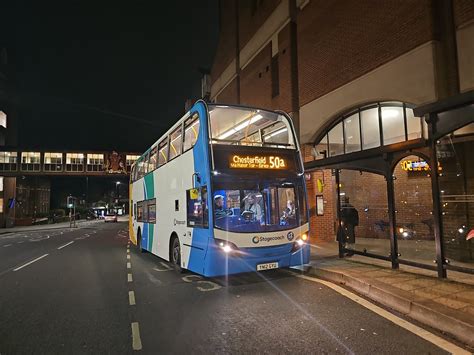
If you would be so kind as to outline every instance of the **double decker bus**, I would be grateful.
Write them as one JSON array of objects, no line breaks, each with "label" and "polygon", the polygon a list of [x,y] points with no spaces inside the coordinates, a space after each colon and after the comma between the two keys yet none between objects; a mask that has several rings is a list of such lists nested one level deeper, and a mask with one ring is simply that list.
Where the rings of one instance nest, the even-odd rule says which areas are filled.
[{"label": "double decker bus", "polygon": [[302,158],[291,119],[284,113],[248,107],[213,104],[208,104],[200,100],[165,134],[142,155],[134,164],[131,171],[129,232],[130,240],[143,251],[147,251],[172,263],[177,270],[186,269],[208,277],[254,271],[291,267],[308,263],[310,255],[308,213]]}]

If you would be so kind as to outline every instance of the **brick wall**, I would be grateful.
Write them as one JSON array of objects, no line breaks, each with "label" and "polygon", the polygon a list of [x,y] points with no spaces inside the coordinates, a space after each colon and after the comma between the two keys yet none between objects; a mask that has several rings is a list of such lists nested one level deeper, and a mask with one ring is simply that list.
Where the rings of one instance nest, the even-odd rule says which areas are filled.
[{"label": "brick wall", "polygon": [[277,7],[281,0],[238,0],[239,8],[239,38],[240,50],[244,47],[259,28]]},{"label": "brick wall", "polygon": [[265,108],[272,108],[271,89],[271,42],[241,71],[241,103],[245,105],[254,106]]},{"label": "brick wall", "polygon": [[291,91],[291,67],[290,44],[290,26],[288,25],[281,30],[278,36],[278,47],[279,51],[278,55],[279,67],[279,95],[274,98],[272,105],[275,109],[279,109],[287,112],[291,112],[291,100],[292,96]]},{"label": "brick wall", "polygon": [[218,45],[211,71],[211,79],[212,83],[217,79],[228,66],[236,56],[236,19],[235,2],[230,0],[222,0],[219,2],[220,6],[220,28]]},{"label": "brick wall", "polygon": [[[308,172],[310,179],[306,180],[308,203],[310,210],[310,235],[315,242],[322,241],[335,241],[336,205],[335,178],[330,169]],[[324,203],[324,212],[323,216],[317,216],[316,211],[316,195],[322,195]],[[302,155],[305,162],[313,160],[311,153],[311,145],[305,145],[301,147],[302,151]],[[324,183],[323,192],[318,191],[317,180],[319,179]]]},{"label": "brick wall", "polygon": [[300,94],[300,104],[303,105],[343,85],[412,49],[428,41],[433,37],[430,0],[375,0],[341,1],[312,0],[298,15],[298,55]]},{"label": "brick wall", "polygon": [[224,88],[224,89],[217,97],[217,101],[221,103],[234,104],[239,102],[238,100],[237,85],[237,81],[235,78],[228,86]]},{"label": "brick wall", "polygon": [[470,0],[454,0],[453,2],[455,25],[457,27],[473,20],[474,20],[474,1]]}]

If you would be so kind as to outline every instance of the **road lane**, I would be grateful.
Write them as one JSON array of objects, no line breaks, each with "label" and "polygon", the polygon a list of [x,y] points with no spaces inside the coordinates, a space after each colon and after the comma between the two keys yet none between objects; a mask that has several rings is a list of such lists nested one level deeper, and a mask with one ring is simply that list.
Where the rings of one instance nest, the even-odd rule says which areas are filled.
[{"label": "road lane", "polygon": [[23,353],[102,353],[125,354],[131,352],[132,346],[130,326],[131,322],[127,299],[128,295],[125,268],[124,247],[127,240],[115,238],[118,226],[100,225],[95,237],[81,240],[66,248],[52,252],[48,257],[17,272],[4,275],[0,280],[2,287],[0,294],[0,354]]},{"label": "road lane", "polygon": [[[17,272],[9,272],[0,277],[1,288],[0,297],[0,353],[102,353],[125,354],[139,351],[146,354],[163,353],[370,353],[421,353],[442,354],[447,353],[431,343],[381,317],[324,285],[316,284],[280,270],[221,278],[209,279],[190,273],[179,274],[164,261],[148,253],[141,253],[133,245],[127,248],[126,223],[98,224],[94,230],[73,232],[67,241],[61,238],[54,243],[50,240],[25,244],[37,251],[44,250],[32,244],[49,246],[48,256],[23,268]],[[77,240],[86,234],[90,237]]]},{"label": "road lane", "polygon": [[[445,354],[446,352],[429,342],[383,318],[322,285],[317,286],[281,271],[274,271],[258,274],[247,274],[209,280],[193,274],[180,275],[161,267],[156,269],[163,261],[147,253],[143,254],[132,248],[134,287],[137,300],[137,317],[140,321],[141,339],[144,353],[162,352],[167,353],[255,353],[259,352],[276,353],[382,353],[386,354],[417,353]],[[209,282],[220,286],[214,287]]]},{"label": "road lane", "polygon": [[[74,229],[48,230],[16,233],[8,235],[0,235],[0,245],[3,245],[0,249],[0,277],[10,270],[17,267],[26,262],[49,252],[64,244],[69,242],[82,235],[103,226],[99,221],[95,223],[86,225],[80,228]],[[9,245],[8,248],[4,246]]]}]

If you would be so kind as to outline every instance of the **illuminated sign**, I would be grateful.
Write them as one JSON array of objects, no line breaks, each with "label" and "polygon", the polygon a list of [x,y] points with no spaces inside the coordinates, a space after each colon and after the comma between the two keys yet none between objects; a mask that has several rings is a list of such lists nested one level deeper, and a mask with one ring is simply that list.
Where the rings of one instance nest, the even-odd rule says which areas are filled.
[{"label": "illuminated sign", "polygon": [[430,167],[426,161],[417,161],[406,160],[404,161],[400,162],[402,170],[407,171],[429,171]]},{"label": "illuminated sign", "polygon": [[251,156],[247,155],[245,156],[235,155],[231,155],[229,159],[229,168],[252,169],[263,169],[278,170],[287,169],[287,163],[285,159],[278,156]]}]

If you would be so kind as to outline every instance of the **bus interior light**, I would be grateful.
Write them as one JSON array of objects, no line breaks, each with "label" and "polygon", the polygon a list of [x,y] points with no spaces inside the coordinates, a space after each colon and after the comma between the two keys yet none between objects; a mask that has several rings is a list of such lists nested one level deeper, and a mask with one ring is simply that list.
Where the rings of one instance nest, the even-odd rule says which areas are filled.
[{"label": "bus interior light", "polygon": [[236,133],[247,127],[247,126],[256,122],[263,118],[262,114],[257,114],[250,119],[245,121],[237,126],[225,132],[217,138],[221,140],[222,140],[227,138],[235,133]]}]

